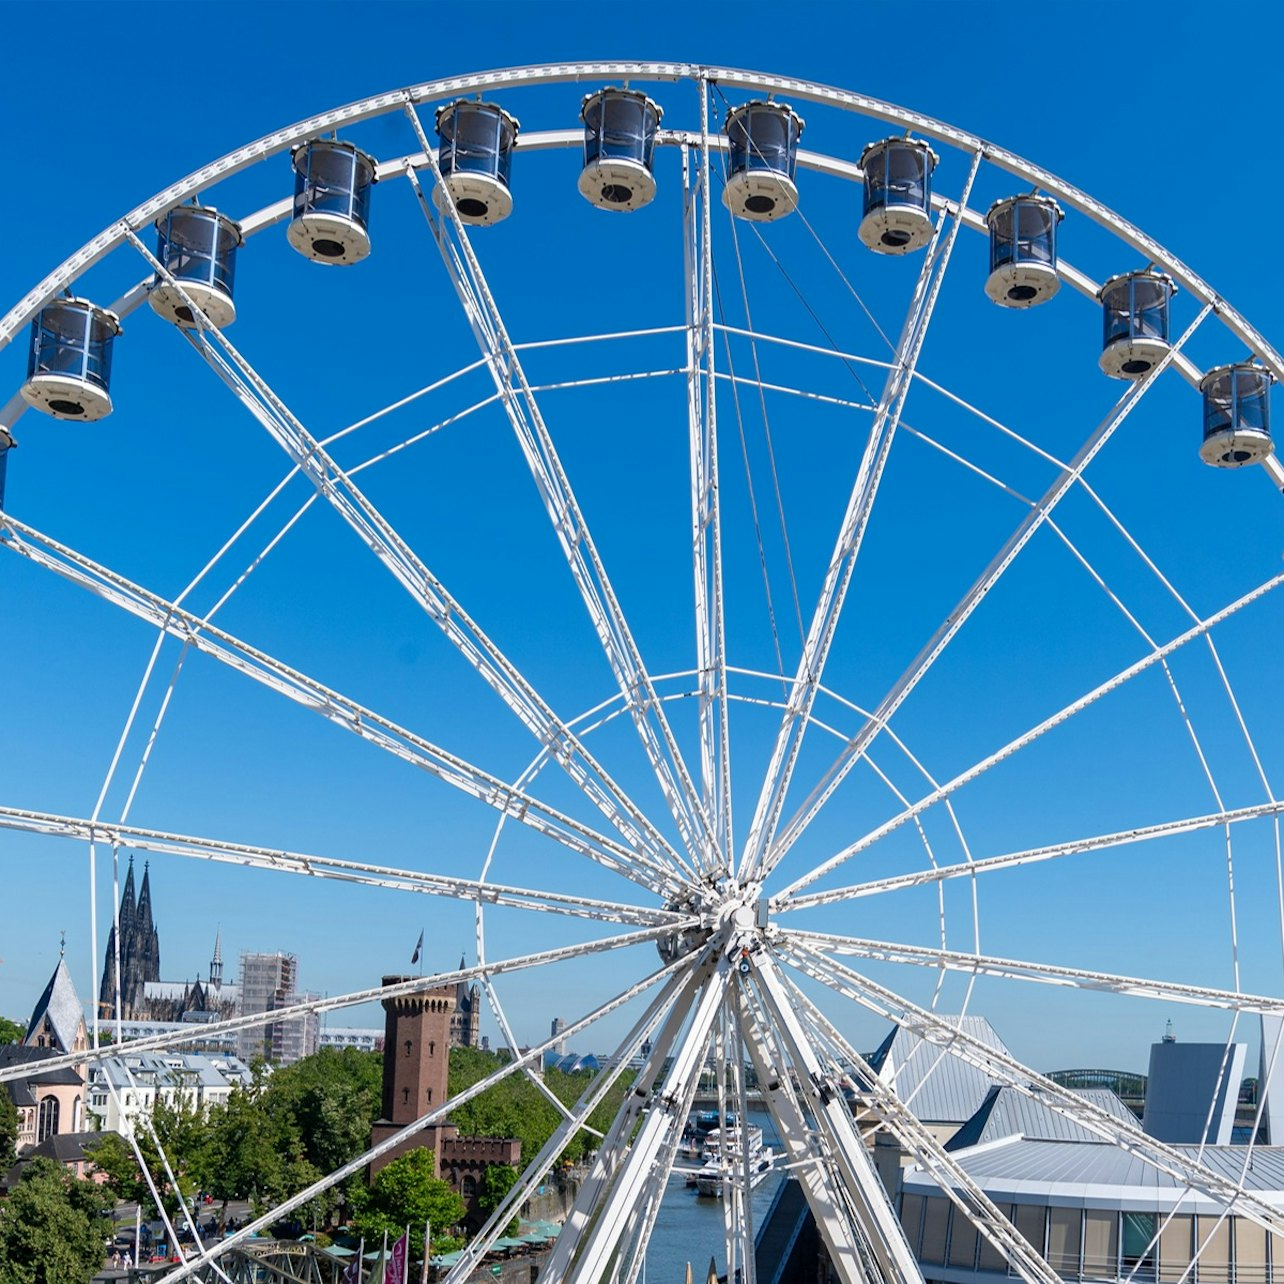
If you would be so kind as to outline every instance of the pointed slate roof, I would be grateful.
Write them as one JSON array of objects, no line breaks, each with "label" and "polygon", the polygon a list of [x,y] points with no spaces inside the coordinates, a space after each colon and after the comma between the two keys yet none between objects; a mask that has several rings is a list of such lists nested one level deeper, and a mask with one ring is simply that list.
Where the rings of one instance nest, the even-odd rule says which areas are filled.
[{"label": "pointed slate roof", "polygon": [[[882,1081],[892,1085],[900,1099],[908,1104],[913,1114],[925,1123],[965,1123],[979,1109],[994,1084],[985,1073],[937,1044],[928,1042],[909,1030],[897,1025],[867,1061]],[[985,1046],[1007,1054],[1008,1049],[986,1018],[972,1015],[939,1017]]]},{"label": "pointed slate roof", "polygon": [[[1099,1136],[1052,1109],[1036,1096],[1031,1097],[1010,1087],[997,1085],[990,1090],[981,1107],[945,1145],[947,1152],[1018,1136],[1027,1140],[1079,1142],[1101,1142]],[[1073,1094],[1104,1110],[1117,1120],[1136,1125],[1137,1118],[1114,1092],[1108,1089],[1076,1090]]]},{"label": "pointed slate roof", "polygon": [[73,1051],[76,1045],[78,1032],[83,1021],[83,1009],[64,959],[60,957],[54,972],[33,1011],[23,1043],[31,1044],[47,1019],[60,1050],[65,1053]]}]

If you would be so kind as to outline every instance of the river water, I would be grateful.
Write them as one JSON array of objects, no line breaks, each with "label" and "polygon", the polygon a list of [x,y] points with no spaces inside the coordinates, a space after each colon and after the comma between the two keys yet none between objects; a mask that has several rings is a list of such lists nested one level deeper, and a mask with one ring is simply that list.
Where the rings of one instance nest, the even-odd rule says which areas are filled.
[{"label": "river water", "polygon": [[[722,1200],[698,1197],[694,1187],[686,1188],[684,1176],[674,1174],[670,1181],[648,1249],[645,1277],[646,1284],[683,1284],[687,1262],[691,1264],[695,1284],[704,1284],[711,1256],[715,1259],[719,1275],[726,1271]],[[755,1234],[785,1175],[782,1167],[777,1166],[751,1194],[751,1204]],[[779,1156],[780,1144],[770,1117],[764,1112],[749,1112],[750,1121],[762,1127],[765,1145],[771,1145]]]}]

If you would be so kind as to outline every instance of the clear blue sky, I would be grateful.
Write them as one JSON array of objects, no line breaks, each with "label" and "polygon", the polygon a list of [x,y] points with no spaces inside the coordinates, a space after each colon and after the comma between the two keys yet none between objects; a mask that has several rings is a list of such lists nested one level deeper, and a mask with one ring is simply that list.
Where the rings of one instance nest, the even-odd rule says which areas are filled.
[{"label": "clear blue sky", "polygon": [[[3,307],[112,219],[200,164],[274,128],[351,99],[456,72],[564,59],[676,59],[768,70],[849,87],[960,125],[1038,162],[1129,217],[1195,268],[1279,346],[1284,330],[1271,217],[1280,193],[1271,51],[1284,23],[1267,4],[1170,5],[1154,23],[1111,4],[988,5],[420,5],[8,5],[1,104],[13,143],[0,265]],[[9,475],[9,510],[167,594],[178,590],[282,473],[281,458],[157,317],[136,313],[117,349],[118,414],[92,430],[26,416]],[[479,809],[222,670],[187,665],[133,814],[140,824],[475,875],[492,827]],[[401,184],[376,192],[375,256],[352,274],[310,268],[273,232],[240,265],[236,339],[319,434],[463,364],[470,342],[434,251]],[[315,510],[227,611],[226,626],[489,767],[512,776],[534,751],[351,537]],[[485,418],[368,477],[370,491],[568,717],[611,692],[501,419]],[[151,643],[146,631],[7,557],[0,560],[0,644],[7,658],[4,803],[89,814]],[[1100,593],[1051,543],[1020,569],[898,722],[930,771],[946,776],[1136,657],[1139,645]],[[995,878],[980,896],[986,948],[1068,964],[1231,984],[1223,850],[1207,842]],[[432,968],[474,953],[471,914],[462,909],[158,859],[152,877],[166,978],[204,975],[217,924],[229,959],[242,949],[296,950],[306,988],[339,993],[403,968],[425,924]],[[654,672],[690,667],[684,426],[678,387],[549,401],[548,414]],[[681,321],[679,243],[671,205],[605,226],[573,193],[574,164],[533,161],[517,178],[518,214],[478,244],[518,339]],[[1168,692],[1157,679],[959,801],[974,855],[1214,809]],[[852,700],[874,700],[1019,517],[1018,509],[904,442],[831,674]],[[1284,504],[1259,473],[1216,476],[1197,461],[1198,402],[1184,385],[1163,391],[1101,465],[1102,486],[1197,609],[1210,609],[1279,568]],[[1095,372],[1096,310],[1072,297],[1024,317],[977,310],[983,252],[966,238],[923,367],[1066,456],[1119,392]],[[25,1018],[56,960],[60,929],[83,996],[94,987],[83,854],[59,843],[1,835],[0,1013]],[[1221,1038],[1226,1026],[1159,1005],[1054,1002],[1045,989],[993,987],[974,1000],[1033,1065],[1102,1064],[1139,1068],[1170,1015],[1181,1033]],[[772,403],[804,617],[855,466],[849,418]],[[732,635],[732,662],[772,666],[732,405],[722,403],[730,597],[749,621]],[[1272,603],[1226,634],[1227,660],[1269,774],[1284,772],[1272,662],[1283,611]],[[854,193],[816,182],[803,208],[890,329],[917,261],[873,262],[854,240]],[[1267,843],[1249,840],[1236,853],[1244,987],[1280,991],[1277,891]],[[1204,658],[1175,667],[1229,806],[1261,798]],[[640,950],[624,964],[554,977],[555,994],[512,989],[518,1038],[534,1040],[655,958]],[[835,334],[877,356],[872,334],[794,221],[774,242]],[[1065,520],[1162,639],[1183,625],[1081,500]],[[887,791],[863,779],[821,821],[790,876],[889,814]],[[979,441],[977,425],[925,396],[906,415],[1035,491],[1047,475]],[[496,876],[612,896],[620,886],[506,838]],[[825,920],[855,934],[931,941],[934,905],[913,897]],[[743,230],[754,263],[757,323],[823,340]],[[754,460],[788,668],[798,646],[759,440]],[[548,947],[582,931],[499,916],[487,934],[496,955]],[[235,214],[289,191],[281,159],[216,198]],[[743,827],[766,723],[745,715],[739,730],[749,761],[736,799]],[[618,724],[600,738],[649,810],[657,806]],[[1070,218],[1062,250],[1108,266],[1110,247]],[[372,126],[361,141],[383,155],[413,148],[395,124]],[[866,873],[923,863],[905,834]],[[5,400],[22,376],[23,342],[0,355]],[[1211,334],[1197,352],[1206,365],[1242,355],[1230,340]],[[656,346],[603,367],[638,368],[674,358]],[[968,948],[966,900],[954,899],[950,944]],[[177,656],[166,651],[145,710],[150,718]],[[838,148],[853,157],[876,129],[860,121]],[[913,797],[920,781],[888,755],[889,770]],[[544,100],[532,95],[528,125],[550,128]],[[792,376],[838,387],[819,363]],[[877,1036],[876,1022],[851,1020],[858,1043]],[[947,855],[951,839],[939,817],[928,826]],[[732,257],[719,283],[738,299]],[[546,772],[549,798],[576,806]],[[94,277],[109,294],[123,267]],[[834,138],[818,120],[804,143]],[[670,120],[691,117],[670,92]]]}]

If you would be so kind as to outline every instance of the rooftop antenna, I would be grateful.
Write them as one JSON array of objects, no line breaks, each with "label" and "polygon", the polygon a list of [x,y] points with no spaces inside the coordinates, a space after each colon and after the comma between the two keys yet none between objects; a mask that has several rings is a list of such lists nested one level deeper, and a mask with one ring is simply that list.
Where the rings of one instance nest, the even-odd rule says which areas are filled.
[{"label": "rooftop antenna", "polygon": [[1163,1039],[1163,1043],[1175,1043],[1176,1039],[1171,1018],[1166,1023],[1165,1033]]}]

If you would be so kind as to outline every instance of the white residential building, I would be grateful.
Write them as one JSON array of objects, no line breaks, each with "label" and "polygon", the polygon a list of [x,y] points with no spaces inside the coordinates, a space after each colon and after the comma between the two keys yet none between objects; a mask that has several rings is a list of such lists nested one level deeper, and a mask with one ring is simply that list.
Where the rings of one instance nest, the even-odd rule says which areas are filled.
[{"label": "white residential building", "polygon": [[337,1027],[327,1027],[321,1029],[319,1036],[319,1046],[343,1049],[349,1047],[368,1052],[382,1051],[385,1033],[383,1028]]},{"label": "white residential building", "polygon": [[101,1130],[120,1132],[127,1121],[131,1124],[141,1116],[150,1113],[160,1101],[201,1111],[226,1102],[236,1086],[248,1086],[253,1081],[249,1068],[235,1056],[167,1052],[157,1054],[123,1054],[114,1060],[97,1063],[92,1067],[89,1084],[89,1108],[101,1121]]}]

